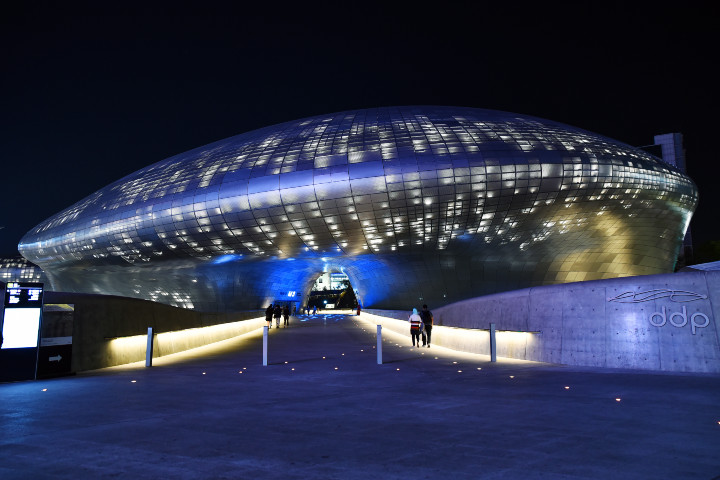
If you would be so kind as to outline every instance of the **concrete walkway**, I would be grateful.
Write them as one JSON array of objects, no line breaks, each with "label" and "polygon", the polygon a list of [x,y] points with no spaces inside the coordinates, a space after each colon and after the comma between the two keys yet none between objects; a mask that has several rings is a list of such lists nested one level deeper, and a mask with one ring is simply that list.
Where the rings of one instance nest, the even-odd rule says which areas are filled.
[{"label": "concrete walkway", "polygon": [[663,374],[587,369],[514,361],[491,362],[484,356],[461,354],[440,348],[412,349],[408,337],[386,334],[383,366],[376,365],[375,326],[344,315],[318,315],[291,319],[291,328],[270,330],[270,366],[262,367],[262,337],[257,333],[156,361],[153,369],[135,366],[107,369],[59,379],[0,385],[0,479],[356,479],[720,479],[720,376]]}]

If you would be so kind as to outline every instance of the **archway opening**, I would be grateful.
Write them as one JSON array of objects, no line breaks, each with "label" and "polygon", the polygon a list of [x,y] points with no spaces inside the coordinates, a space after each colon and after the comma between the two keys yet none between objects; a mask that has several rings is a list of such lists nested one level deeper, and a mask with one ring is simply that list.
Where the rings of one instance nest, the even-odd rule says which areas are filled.
[{"label": "archway opening", "polygon": [[309,293],[308,302],[309,309],[326,310],[355,309],[357,306],[357,297],[349,278],[344,272],[323,272],[315,281]]}]

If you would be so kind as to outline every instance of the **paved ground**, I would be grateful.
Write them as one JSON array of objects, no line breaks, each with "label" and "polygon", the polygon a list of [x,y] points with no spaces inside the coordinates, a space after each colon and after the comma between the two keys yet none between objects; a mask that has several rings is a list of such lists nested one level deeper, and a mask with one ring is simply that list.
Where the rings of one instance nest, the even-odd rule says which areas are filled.
[{"label": "paved ground", "polygon": [[440,348],[412,349],[404,336],[385,334],[384,365],[376,365],[375,328],[347,315],[318,315],[301,322],[293,318],[291,328],[269,331],[270,366],[262,367],[262,337],[257,334],[160,361],[153,368],[121,367],[51,380],[0,385],[0,479],[84,479],[88,478],[151,479],[507,479],[709,479],[720,478],[720,376],[654,374],[586,369],[516,361],[489,362],[485,356],[461,354]]}]

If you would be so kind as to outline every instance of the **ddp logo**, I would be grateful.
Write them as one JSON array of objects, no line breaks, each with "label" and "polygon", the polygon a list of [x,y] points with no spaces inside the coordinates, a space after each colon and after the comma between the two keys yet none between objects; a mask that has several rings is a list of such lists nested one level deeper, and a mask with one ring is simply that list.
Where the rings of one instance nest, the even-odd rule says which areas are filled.
[{"label": "ddp logo", "polygon": [[[682,290],[658,289],[654,289],[642,292],[624,292],[612,298],[608,299],[608,302],[627,303],[641,303],[666,298],[671,302],[676,303],[687,303],[700,300],[706,300],[708,296],[694,292]],[[677,328],[682,328],[690,323],[692,335],[696,335],[698,328],[704,328],[708,326],[710,322],[709,316],[701,312],[694,313],[688,318],[687,307],[683,305],[679,312],[673,312],[663,306],[661,310],[652,313],[649,318],[650,324],[656,327],[663,327],[668,323]]]}]

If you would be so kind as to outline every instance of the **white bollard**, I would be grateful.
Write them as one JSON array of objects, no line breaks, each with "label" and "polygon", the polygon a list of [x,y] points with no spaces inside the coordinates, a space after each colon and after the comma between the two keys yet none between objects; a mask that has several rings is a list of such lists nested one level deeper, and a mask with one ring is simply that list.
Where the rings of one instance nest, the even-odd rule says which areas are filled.
[{"label": "white bollard", "polygon": [[263,330],[263,366],[268,366],[267,359],[268,336],[268,327],[264,325]]},{"label": "white bollard", "polygon": [[490,348],[491,362],[495,362],[497,361],[496,350],[496,326],[493,322],[490,325]]},{"label": "white bollard", "polygon": [[148,327],[147,337],[146,358],[145,367],[152,367],[153,347],[154,344],[153,339],[153,327]]},{"label": "white bollard", "polygon": [[376,346],[377,354],[377,364],[380,365],[383,363],[382,360],[382,327],[381,325],[377,325],[377,348]]}]

